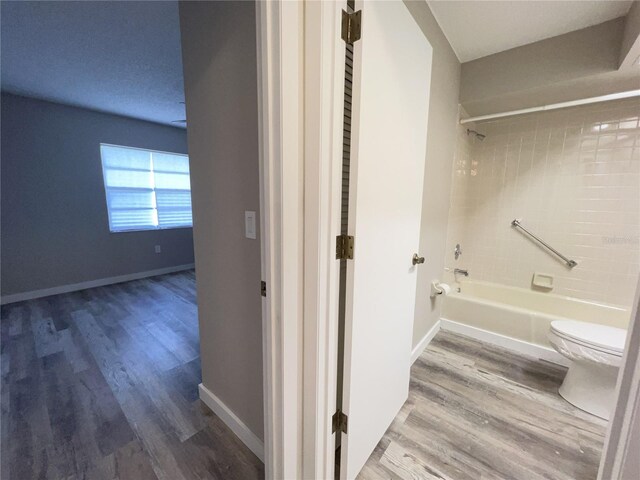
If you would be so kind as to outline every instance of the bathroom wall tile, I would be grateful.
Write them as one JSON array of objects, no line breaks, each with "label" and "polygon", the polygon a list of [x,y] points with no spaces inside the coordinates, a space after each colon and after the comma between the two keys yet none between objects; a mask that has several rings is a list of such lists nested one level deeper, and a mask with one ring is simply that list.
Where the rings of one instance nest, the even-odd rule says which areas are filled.
[{"label": "bathroom wall tile", "polygon": [[[459,127],[456,157],[453,166],[453,183],[448,233],[447,268],[468,268],[472,278],[529,288],[533,273],[539,270],[556,276],[555,293],[606,303],[631,305],[640,266],[640,106],[635,98],[619,101],[510,118]],[[524,225],[579,263],[572,270],[509,224],[515,218],[521,218]],[[467,127],[488,135],[483,142],[465,133]],[[463,255],[456,262],[452,253],[456,243],[462,243]],[[442,277],[452,282],[450,271]]]}]

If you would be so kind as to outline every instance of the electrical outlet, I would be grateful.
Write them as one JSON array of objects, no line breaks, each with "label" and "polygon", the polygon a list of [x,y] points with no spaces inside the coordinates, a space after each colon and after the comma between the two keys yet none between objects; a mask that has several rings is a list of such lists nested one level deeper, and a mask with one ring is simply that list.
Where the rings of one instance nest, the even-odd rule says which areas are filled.
[{"label": "electrical outlet", "polygon": [[161,246],[159,245],[155,245],[155,252],[156,254],[160,254],[161,252]]}]

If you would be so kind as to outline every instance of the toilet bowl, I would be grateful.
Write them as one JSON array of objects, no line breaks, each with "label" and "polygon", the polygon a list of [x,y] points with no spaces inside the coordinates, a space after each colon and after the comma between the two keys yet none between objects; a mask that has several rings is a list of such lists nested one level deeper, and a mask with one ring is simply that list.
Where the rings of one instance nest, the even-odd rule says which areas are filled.
[{"label": "toilet bowl", "polygon": [[548,336],[550,342],[554,349],[571,361],[570,367],[562,384],[559,389],[559,394],[567,401],[580,409],[604,419],[608,421],[615,401],[615,386],[624,348],[627,332],[623,329],[579,321],[563,320],[552,322]]}]

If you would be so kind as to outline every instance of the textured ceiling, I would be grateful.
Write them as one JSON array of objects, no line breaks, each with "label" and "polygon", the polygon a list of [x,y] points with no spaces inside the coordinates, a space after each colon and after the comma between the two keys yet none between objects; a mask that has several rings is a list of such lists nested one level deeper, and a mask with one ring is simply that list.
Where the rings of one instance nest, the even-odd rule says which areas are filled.
[{"label": "textured ceiling", "polygon": [[6,2],[1,3],[1,85],[3,91],[181,127],[171,121],[185,119],[184,96],[178,7],[177,2],[152,1],[96,2],[44,2],[36,1]]},{"label": "textured ceiling", "polygon": [[461,62],[465,62],[604,22],[626,15],[633,1],[607,1],[603,0],[557,1],[530,0],[512,1],[469,1],[427,0],[435,17]]}]

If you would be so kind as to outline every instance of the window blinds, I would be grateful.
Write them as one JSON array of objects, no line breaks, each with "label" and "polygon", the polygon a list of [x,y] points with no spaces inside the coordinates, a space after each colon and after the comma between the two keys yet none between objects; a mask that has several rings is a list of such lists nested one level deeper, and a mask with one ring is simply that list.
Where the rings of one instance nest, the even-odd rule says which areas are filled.
[{"label": "window blinds", "polygon": [[101,144],[100,148],[102,161],[110,230],[114,232],[185,227],[192,225],[192,218],[188,156],[147,150]]}]

